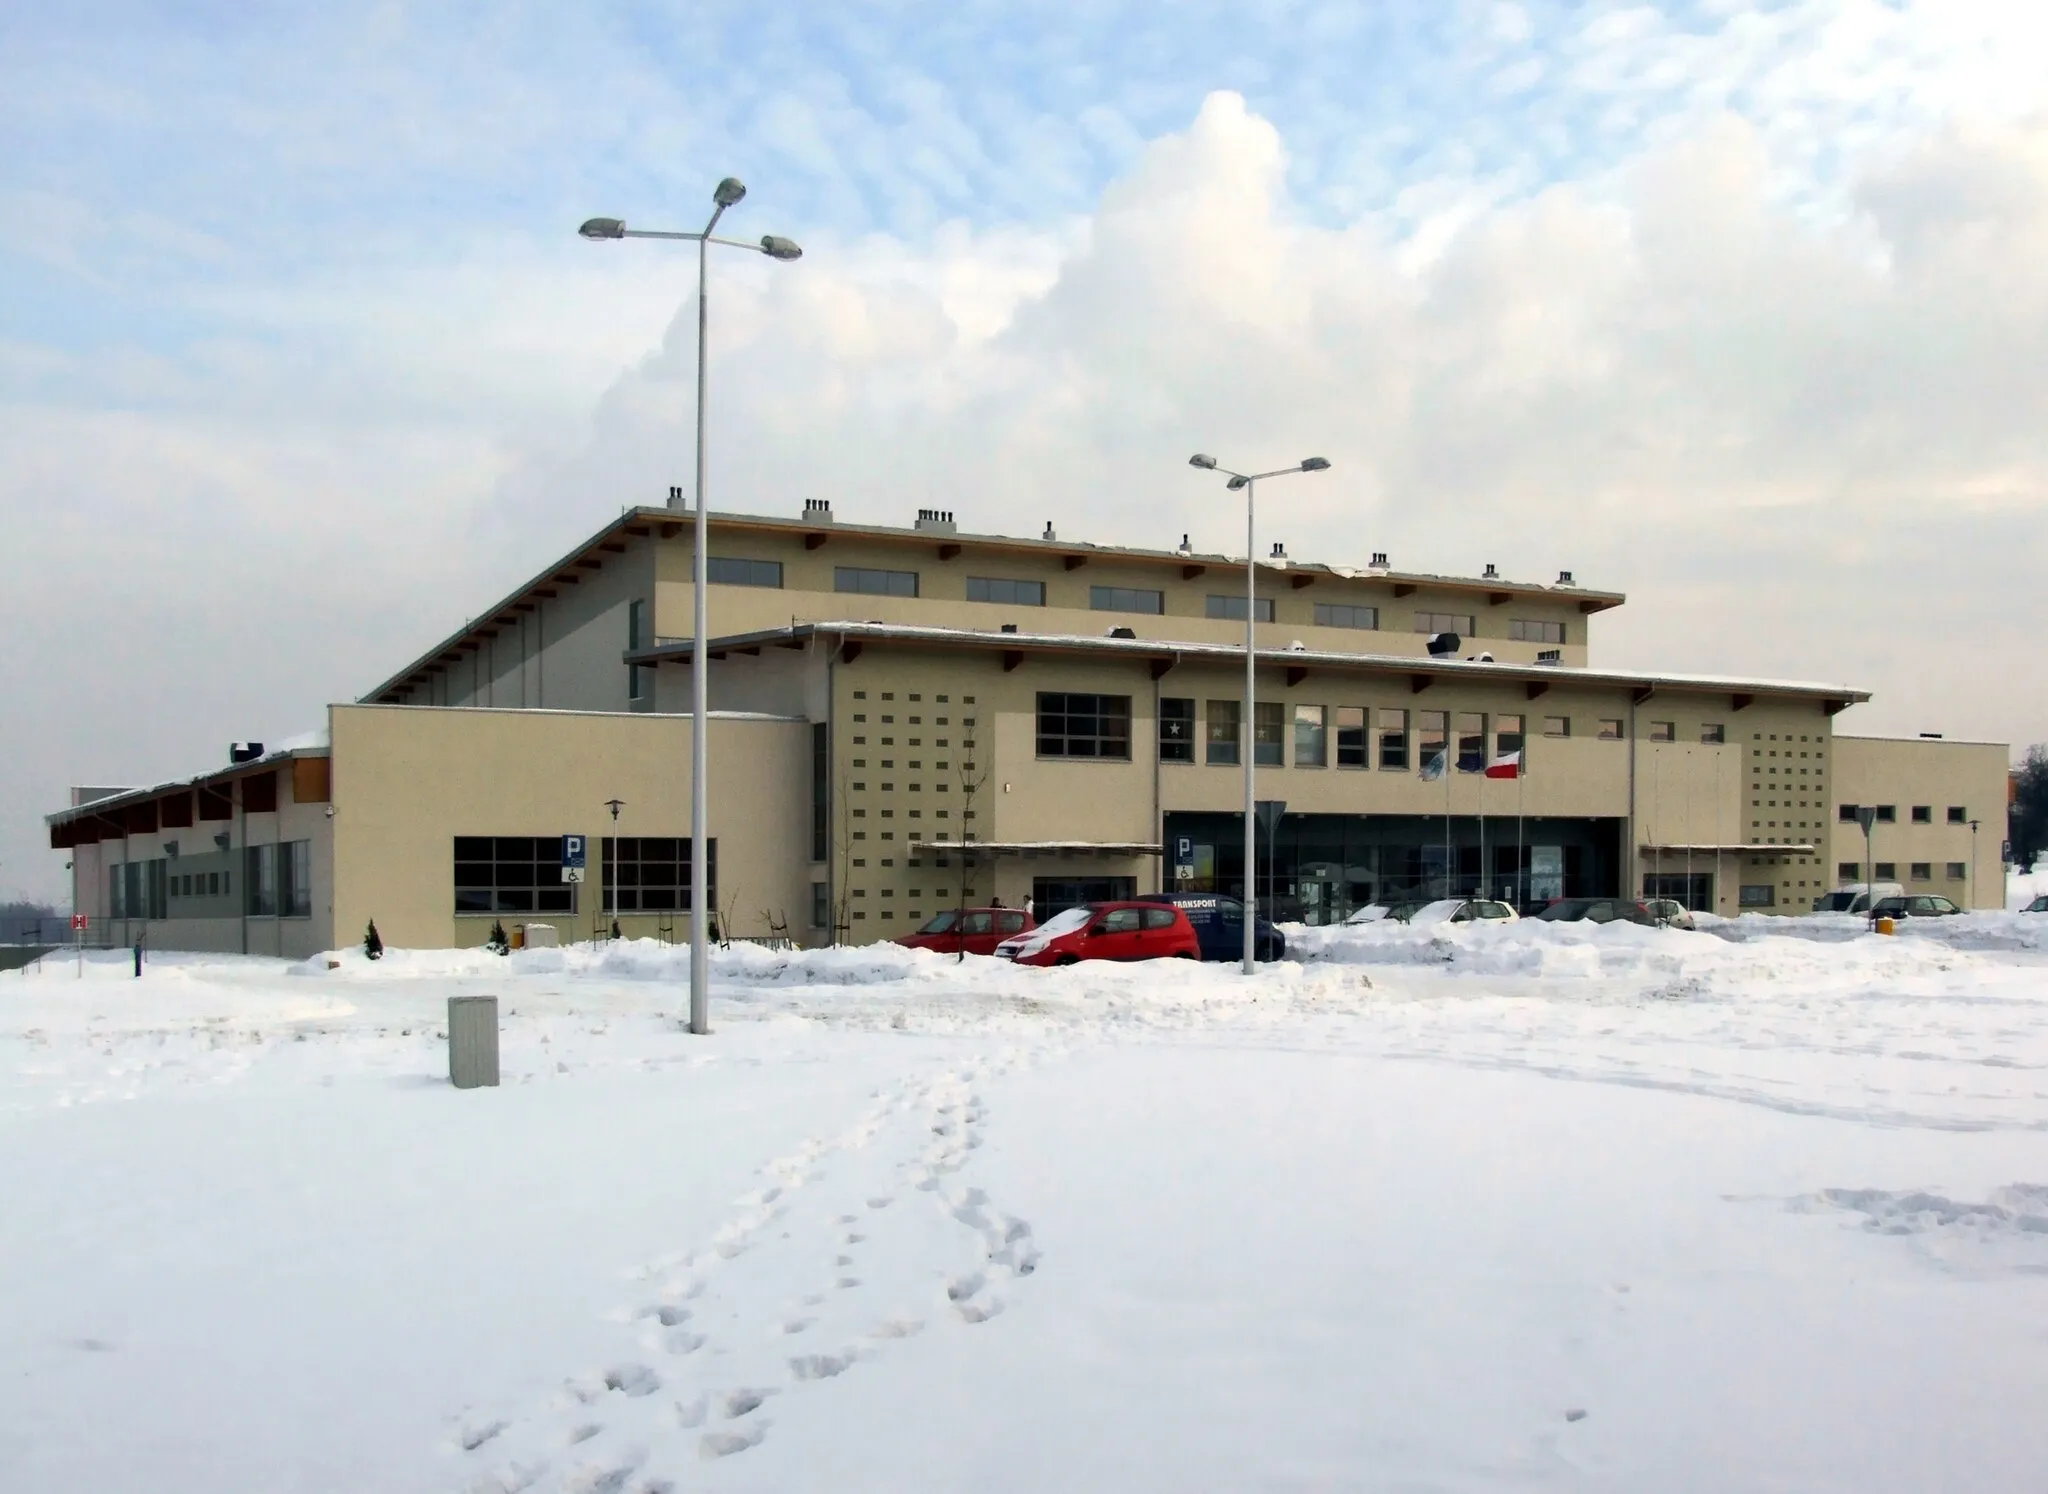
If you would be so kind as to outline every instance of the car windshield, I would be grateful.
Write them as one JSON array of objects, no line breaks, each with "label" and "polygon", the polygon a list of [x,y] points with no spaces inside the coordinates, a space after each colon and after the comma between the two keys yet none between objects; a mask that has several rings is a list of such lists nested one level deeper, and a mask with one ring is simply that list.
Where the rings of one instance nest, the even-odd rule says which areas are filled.
[{"label": "car windshield", "polygon": [[1052,917],[1034,931],[1036,935],[1055,936],[1071,932],[1086,927],[1092,915],[1089,907],[1068,908]]},{"label": "car windshield", "polygon": [[2035,898],[2028,907],[2027,911],[2048,912],[2048,893]]},{"label": "car windshield", "polygon": [[1553,902],[1534,916],[1539,919],[1557,921],[1579,918],[1591,905],[1590,900],[1578,899],[1569,899]]},{"label": "car windshield", "polygon": [[1816,901],[1816,911],[1849,911],[1860,895],[1855,892],[1833,892]]},{"label": "car windshield", "polygon": [[956,910],[948,910],[935,916],[918,930],[919,933],[932,934],[942,933],[952,929],[958,915]]}]

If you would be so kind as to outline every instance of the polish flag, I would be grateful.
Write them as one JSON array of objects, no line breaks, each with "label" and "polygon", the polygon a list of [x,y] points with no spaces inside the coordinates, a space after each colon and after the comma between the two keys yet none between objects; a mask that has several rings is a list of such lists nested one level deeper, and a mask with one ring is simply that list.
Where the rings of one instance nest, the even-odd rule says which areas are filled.
[{"label": "polish flag", "polygon": [[1522,753],[1519,750],[1496,755],[1489,763],[1485,770],[1485,777],[1495,779],[1513,779],[1523,776]]}]

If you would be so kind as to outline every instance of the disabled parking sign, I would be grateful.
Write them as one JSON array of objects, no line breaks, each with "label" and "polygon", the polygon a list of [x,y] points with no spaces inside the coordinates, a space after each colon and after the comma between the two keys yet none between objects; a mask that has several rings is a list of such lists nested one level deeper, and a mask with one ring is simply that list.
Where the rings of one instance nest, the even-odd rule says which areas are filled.
[{"label": "disabled parking sign", "polygon": [[562,836],[561,857],[561,880],[565,883],[582,883],[585,879],[587,860],[587,837],[580,834],[566,834]]}]

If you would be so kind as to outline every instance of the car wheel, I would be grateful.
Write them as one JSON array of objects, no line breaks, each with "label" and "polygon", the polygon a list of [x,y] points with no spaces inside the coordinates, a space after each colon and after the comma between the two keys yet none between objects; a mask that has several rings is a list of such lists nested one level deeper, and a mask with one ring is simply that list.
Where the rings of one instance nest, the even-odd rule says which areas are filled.
[{"label": "car wheel", "polygon": [[1062,954],[1055,962],[1056,966],[1062,967],[1075,965],[1079,963],[1078,957],[1070,954]]},{"label": "car wheel", "polygon": [[1176,951],[1172,957],[1178,959],[1189,960],[1193,960],[1197,958],[1196,954],[1186,951]]}]

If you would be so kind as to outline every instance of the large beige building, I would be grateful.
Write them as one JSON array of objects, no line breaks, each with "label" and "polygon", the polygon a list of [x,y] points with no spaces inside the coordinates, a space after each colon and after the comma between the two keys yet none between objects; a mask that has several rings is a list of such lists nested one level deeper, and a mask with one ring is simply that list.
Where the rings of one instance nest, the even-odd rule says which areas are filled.
[{"label": "large beige building", "polygon": [[[1261,799],[1285,804],[1262,843],[1256,891],[1282,917],[1328,922],[1373,899],[1482,889],[1529,904],[1560,895],[1652,891],[1720,912],[1805,910],[1826,889],[1861,876],[1866,850],[1854,806],[1876,807],[1870,854],[1878,878],[1989,905],[2000,899],[1999,830],[2008,755],[2003,745],[1852,737],[1834,728],[1867,693],[1838,685],[1598,669],[1589,628],[1624,597],[1575,584],[1404,573],[1378,554],[1358,569],[1261,556],[1257,568],[1258,697],[1252,721],[1243,720],[1244,559],[962,533],[948,513],[925,511],[911,529],[842,525],[816,503],[800,518],[712,515],[709,669],[713,909],[723,934],[859,941],[897,936],[964,897],[1054,907],[1159,888],[1242,889],[1242,758],[1255,755]],[[633,509],[293,745],[175,783],[91,797],[51,816],[52,845],[72,853],[77,908],[154,945],[302,955],[358,939],[371,918],[393,945],[476,944],[494,924],[552,923],[560,933],[688,934],[692,516]],[[589,838],[586,880],[564,881],[564,836]]]}]

